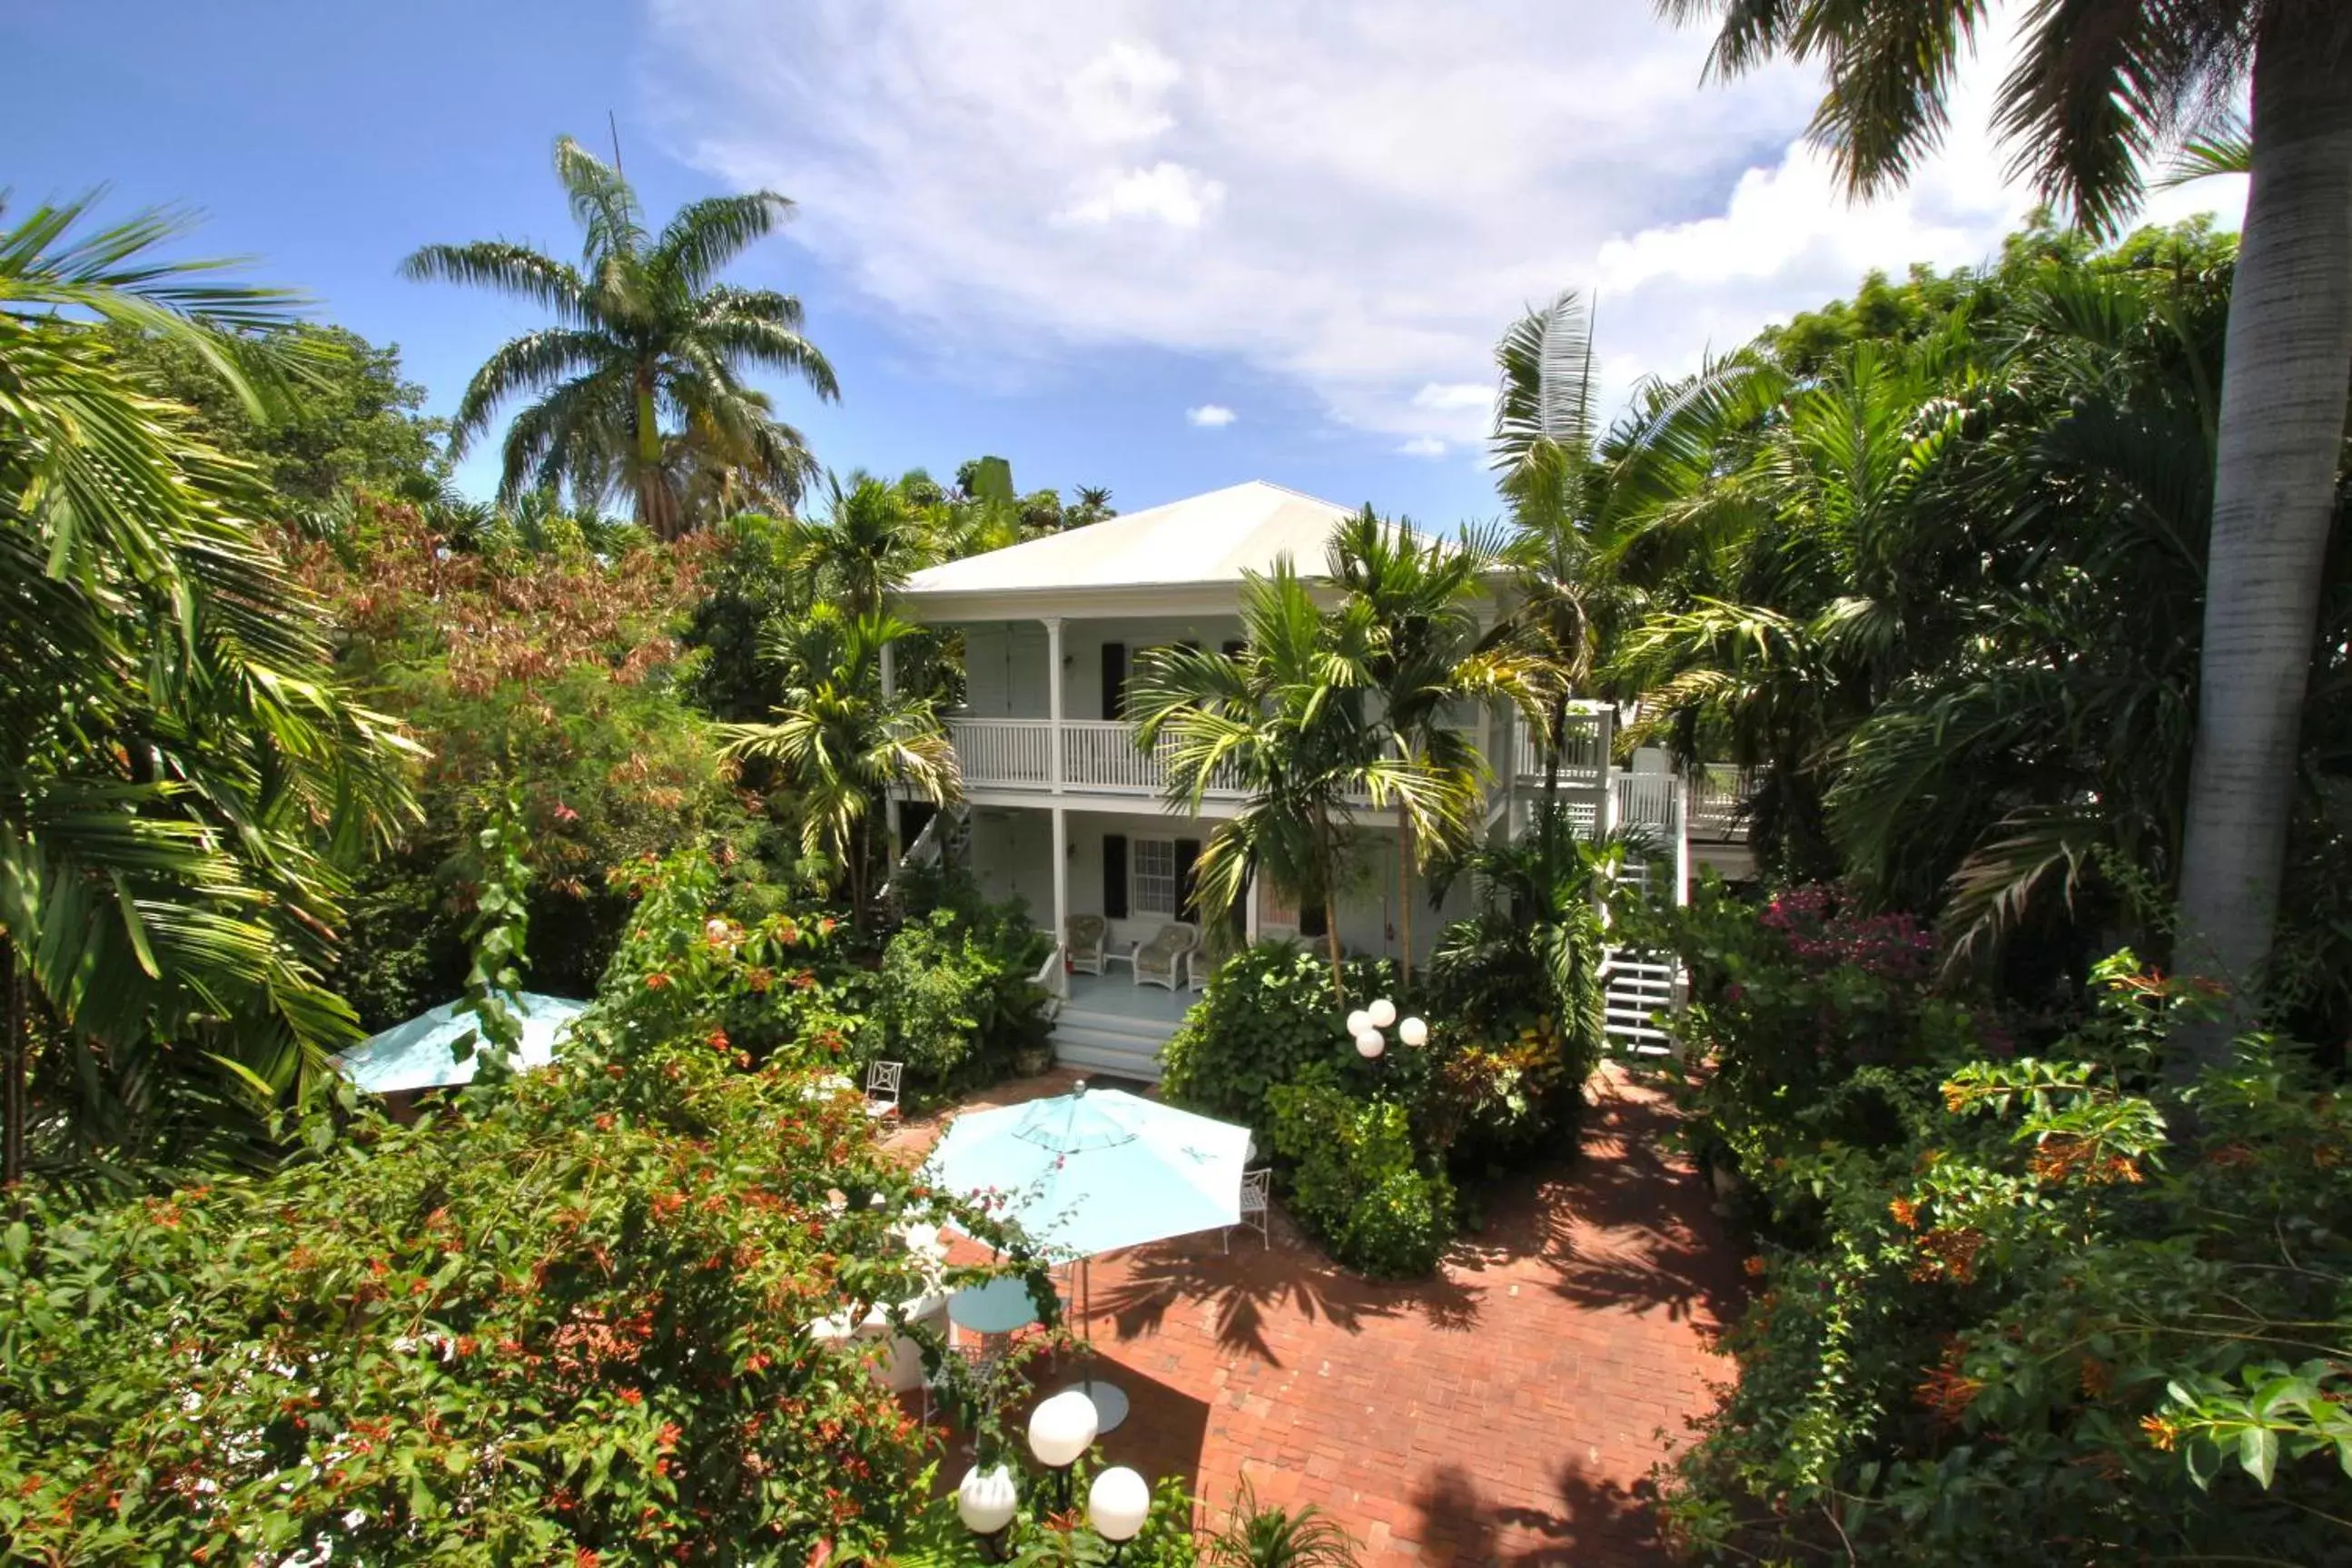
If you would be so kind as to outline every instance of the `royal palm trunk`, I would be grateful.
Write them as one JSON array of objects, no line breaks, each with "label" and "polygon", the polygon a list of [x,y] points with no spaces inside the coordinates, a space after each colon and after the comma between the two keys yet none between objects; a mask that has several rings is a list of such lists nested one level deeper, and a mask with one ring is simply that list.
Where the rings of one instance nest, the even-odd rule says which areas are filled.
[{"label": "royal palm trunk", "polygon": [[[2314,646],[2352,367],[2352,47],[2327,47],[2340,24],[2314,5],[2277,7],[2259,41],[2252,76],[2252,168],[2228,321],[2204,621],[2198,718],[2179,889],[2180,968],[2231,988],[2236,1022],[2249,1018],[2250,993],[2273,937],[2296,774],[2299,723]],[[2192,1035],[2183,1068],[2220,1059],[2228,1045],[2226,1024]]]}]

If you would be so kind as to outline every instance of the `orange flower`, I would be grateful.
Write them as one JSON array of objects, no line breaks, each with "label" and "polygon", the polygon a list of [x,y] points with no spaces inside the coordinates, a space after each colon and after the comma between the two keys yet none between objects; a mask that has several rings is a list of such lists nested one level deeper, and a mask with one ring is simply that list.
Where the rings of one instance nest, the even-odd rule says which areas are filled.
[{"label": "orange flower", "polygon": [[643,1397],[641,1391],[634,1387],[621,1389],[619,1396],[623,1402],[633,1406],[642,1405]]},{"label": "orange flower", "polygon": [[1917,1204],[1913,1200],[1903,1197],[1895,1197],[1889,1203],[1890,1212],[1895,1220],[1905,1228],[1917,1228]]},{"label": "orange flower", "polygon": [[656,972],[646,976],[645,982],[646,988],[654,990],[664,988],[671,984],[671,978],[667,973]]},{"label": "orange flower", "polygon": [[1767,1266],[1764,1259],[1759,1255],[1750,1255],[1744,1260],[1742,1266],[1745,1272],[1751,1278],[1762,1278],[1766,1270]]},{"label": "orange flower", "polygon": [[2143,1431],[2147,1434],[2154,1447],[2164,1451],[2172,1451],[2179,1435],[2179,1427],[2166,1417],[2152,1415],[2141,1417],[2140,1425]]}]

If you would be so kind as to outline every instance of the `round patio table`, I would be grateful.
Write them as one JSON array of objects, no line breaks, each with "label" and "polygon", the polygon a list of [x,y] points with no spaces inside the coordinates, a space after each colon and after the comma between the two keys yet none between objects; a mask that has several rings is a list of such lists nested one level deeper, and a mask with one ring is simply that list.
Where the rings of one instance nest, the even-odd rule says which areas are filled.
[{"label": "round patio table", "polygon": [[949,1298],[948,1313],[953,1324],[987,1336],[1006,1335],[1038,1320],[1026,1281],[1018,1276],[1007,1276],[959,1290]]}]

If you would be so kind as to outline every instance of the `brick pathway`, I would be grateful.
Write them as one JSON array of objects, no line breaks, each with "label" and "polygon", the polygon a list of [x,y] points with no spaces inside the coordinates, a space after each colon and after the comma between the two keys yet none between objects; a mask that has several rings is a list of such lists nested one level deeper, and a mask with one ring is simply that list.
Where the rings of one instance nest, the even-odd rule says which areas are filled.
[{"label": "brick pathway", "polygon": [[[1413,1285],[1375,1286],[1331,1265],[1276,1212],[1271,1249],[1237,1231],[1228,1256],[1214,1235],[1179,1239],[1098,1260],[1092,1271],[1095,1344],[1135,1404],[1128,1422],[1102,1440],[1106,1456],[1152,1475],[1186,1474],[1207,1518],[1217,1519],[1244,1478],[1262,1503],[1318,1504],[1364,1543],[1366,1563],[1618,1564],[1662,1561],[1635,1488],[1730,1370],[1706,1345],[1738,1294],[1738,1267],[1696,1176],[1657,1147],[1673,1114],[1656,1095],[1607,1067],[1594,1081],[1581,1158],[1521,1177],[1492,1203],[1485,1230],[1457,1246],[1439,1278]],[[1006,1086],[977,1104],[1063,1092],[1073,1074]],[[895,1136],[912,1155],[937,1137],[937,1122],[918,1120]]]}]

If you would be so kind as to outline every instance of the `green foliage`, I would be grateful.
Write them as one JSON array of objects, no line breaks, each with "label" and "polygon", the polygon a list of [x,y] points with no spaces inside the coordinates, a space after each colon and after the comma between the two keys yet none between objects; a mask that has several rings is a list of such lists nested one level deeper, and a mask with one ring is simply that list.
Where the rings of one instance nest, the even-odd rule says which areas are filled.
[{"label": "green foliage", "polygon": [[389,831],[409,810],[396,727],[359,703],[331,664],[329,625],[255,526],[277,503],[122,357],[125,345],[154,340],[207,369],[224,398],[266,418],[286,380],[284,294],[217,280],[215,263],[159,258],[183,226],[155,213],[94,229],[85,202],[32,210],[0,239],[0,1185],[38,1167],[134,1182],[155,1162],[254,1162],[277,1152],[279,1112],[299,1110],[329,1078],[327,1053],[356,1036],[351,1011],[324,981],[343,911],[342,863]]},{"label": "green foliage", "polygon": [[[1268,1098],[1275,1087],[1296,1080],[1308,1065],[1354,1056],[1341,1014],[1333,1009],[1328,971],[1315,953],[1297,944],[1266,942],[1246,947],[1215,969],[1202,996],[1161,1052],[1163,1094],[1208,1113],[1247,1124],[1267,1145],[1274,1124]],[[1360,960],[1350,965],[1347,974],[1349,994],[1368,998],[1376,994],[1390,976],[1385,964]]]},{"label": "green foliage", "polygon": [[1215,1568],[1356,1568],[1359,1560],[1356,1543],[1343,1528],[1311,1504],[1295,1510],[1258,1505],[1254,1490],[1245,1479],[1230,1504],[1226,1521],[1210,1540],[1205,1560]]},{"label": "green foliage", "polygon": [[[806,1323],[919,1294],[925,1270],[891,1231],[903,1217],[937,1218],[1003,1240],[1001,1227],[923,1188],[881,1151],[857,1098],[822,1088],[832,1051],[816,1035],[782,1040],[757,1072],[710,1040],[725,1009],[794,951],[780,931],[712,933],[698,896],[715,884],[709,866],[686,863],[654,877],[613,979],[562,1062],[407,1129],[364,1115],[330,1152],[260,1183],[233,1179],[88,1213],[37,1197],[0,1241],[0,1529],[16,1554],[52,1561],[250,1562],[331,1550],[336,1560],[567,1564],[603,1561],[866,1560],[924,1505],[924,1447],[860,1349],[812,1338]],[[882,1197],[836,1207],[840,1190]]]},{"label": "green foliage", "polygon": [[1048,1028],[1042,1014],[1046,993],[1029,980],[1045,954],[1046,941],[1018,914],[982,907],[972,914],[945,907],[908,922],[890,936],[883,951],[871,1001],[871,1026],[861,1037],[868,1054],[900,1061],[930,1090],[951,1091],[996,1081],[1009,1074],[1013,1051],[1045,1040]]},{"label": "green foliage", "polygon": [[1080,1458],[1069,1475],[1073,1508],[1064,1512],[1049,1512],[1047,1503],[1058,1501],[1058,1481],[1044,1473],[1020,1445],[1012,1445],[998,1457],[1015,1469],[1023,1506],[991,1553],[960,1521],[953,1494],[932,1498],[909,1516],[895,1537],[889,1561],[898,1568],[989,1568],[999,1563],[1030,1568],[1105,1568],[1115,1561],[1122,1568],[1196,1568],[1198,1554],[1192,1529],[1192,1503],[1181,1477],[1164,1477],[1153,1485],[1151,1511],[1136,1536],[1116,1552],[1083,1522],[1087,1485],[1100,1468],[1100,1449]]},{"label": "green foliage", "polygon": [[514,1071],[520,1061],[523,1028],[512,1004],[523,987],[520,968],[528,932],[527,895],[529,873],[522,853],[524,834],[520,802],[510,790],[499,800],[478,836],[481,870],[466,937],[471,958],[459,1010],[476,1017],[476,1032],[457,1046],[457,1056],[462,1062],[479,1047],[484,1054],[473,1082],[492,1087]]},{"label": "green foliage", "polygon": [[284,506],[304,510],[331,505],[360,488],[415,501],[430,498],[446,480],[451,467],[438,446],[446,422],[421,415],[426,389],[403,379],[398,349],[377,346],[341,328],[298,322],[255,337],[257,347],[293,366],[284,396],[256,411],[225,384],[208,360],[182,340],[167,335],[123,330],[113,335],[120,364],[155,395],[189,410],[191,430],[226,455],[253,465],[263,486]]},{"label": "green foliage", "polygon": [[1755,1186],[1770,1239],[1756,1267],[1767,1288],[1728,1337],[1739,1382],[1671,1474],[1665,1515],[1691,1545],[1722,1561],[1849,1553],[1869,1562],[2330,1561],[2352,1546],[2352,1448],[2347,1437],[2347,1303],[2352,1301],[2352,1124],[2339,1087],[2314,1076],[2302,1051],[2257,1036],[2240,1041],[2232,1063],[2183,1090],[2167,1082],[2160,1063],[2168,1035],[2210,1003],[2204,992],[2143,973],[2126,952],[2099,967],[2095,1014],[2037,1055],[2011,1055],[1999,1028],[1920,992],[1917,930],[1854,917],[1824,896],[1762,915],[1719,904],[1697,918],[1700,996],[1681,1026],[1714,1061],[1691,1095],[1702,1129]]},{"label": "green foliage", "polygon": [[1390,1099],[1359,1099],[1338,1086],[1334,1069],[1320,1063],[1303,1069],[1293,1081],[1273,1086],[1267,1092],[1274,1152],[1294,1162],[1289,1207],[1301,1221],[1328,1239],[1339,1260],[1375,1277],[1417,1278],[1433,1270],[1453,1234],[1454,1190],[1442,1170],[1427,1170],[1416,1154],[1409,1114],[1403,1104]]}]

